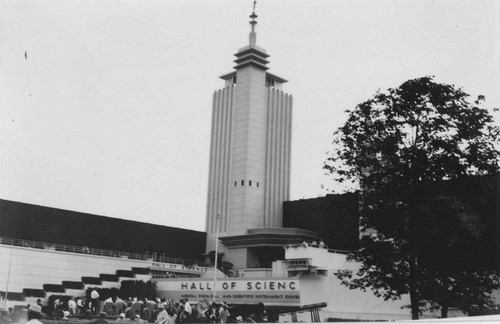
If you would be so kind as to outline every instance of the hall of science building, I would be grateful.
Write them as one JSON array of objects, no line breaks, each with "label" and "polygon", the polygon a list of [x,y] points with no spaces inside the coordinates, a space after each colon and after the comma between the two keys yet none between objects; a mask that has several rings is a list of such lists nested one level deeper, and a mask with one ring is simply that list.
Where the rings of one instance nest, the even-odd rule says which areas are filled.
[{"label": "hall of science building", "polygon": [[[358,237],[357,194],[336,195],[289,202],[292,113],[293,97],[283,91],[285,79],[268,71],[269,56],[264,49],[256,45],[256,16],[253,12],[248,44],[237,51],[234,70],[221,76],[223,87],[214,93],[213,103],[206,229],[206,233],[123,220],[4,200],[0,200],[0,289],[2,299],[0,307],[34,303],[40,297],[45,303],[52,294],[82,296],[89,287],[119,288],[123,280],[156,280],[158,297],[170,299],[188,298],[192,304],[202,299],[224,301],[229,305],[262,304],[281,321],[324,321],[328,318],[357,319],[410,319],[410,309],[400,307],[409,303],[409,298],[394,302],[375,297],[372,293],[349,289],[341,285],[333,273],[341,269],[355,269],[357,264],[346,261],[345,251],[355,247]],[[217,257],[221,265],[214,276],[213,265]]]}]

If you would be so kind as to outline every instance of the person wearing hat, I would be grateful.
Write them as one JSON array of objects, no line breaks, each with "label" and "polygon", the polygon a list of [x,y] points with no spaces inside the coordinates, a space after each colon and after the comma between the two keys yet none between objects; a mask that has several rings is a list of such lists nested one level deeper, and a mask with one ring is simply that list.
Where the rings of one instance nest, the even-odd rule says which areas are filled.
[{"label": "person wearing hat", "polygon": [[122,314],[121,312],[116,320],[117,322],[122,321],[124,321],[126,316],[125,317],[125,313],[122,312]]},{"label": "person wearing hat", "polygon": [[166,310],[165,309],[163,304],[159,304],[158,307],[159,312],[157,316],[157,318],[155,322],[157,324],[167,324],[168,320],[168,314]]}]

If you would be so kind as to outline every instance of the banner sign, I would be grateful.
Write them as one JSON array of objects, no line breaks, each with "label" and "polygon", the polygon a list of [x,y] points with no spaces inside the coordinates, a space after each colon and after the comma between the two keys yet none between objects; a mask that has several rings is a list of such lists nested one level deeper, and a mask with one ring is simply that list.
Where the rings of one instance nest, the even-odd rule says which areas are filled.
[{"label": "banner sign", "polygon": [[[263,303],[270,306],[300,306],[300,289],[299,280],[282,279],[282,280],[253,279],[251,280],[243,278],[221,278],[216,283],[216,299],[231,304],[254,304]],[[214,282],[206,279],[186,278],[185,280],[177,279],[161,280],[157,282],[157,292],[160,298],[164,298],[177,300],[183,298],[187,298],[193,301],[197,301],[205,299],[212,300],[213,296],[213,292]]]},{"label": "banner sign", "polygon": [[159,270],[176,272],[190,273],[194,273],[201,274],[208,273],[208,268],[206,267],[198,266],[196,265],[188,266],[180,264],[167,263],[159,262],[152,262],[152,264],[150,267],[151,270]]}]

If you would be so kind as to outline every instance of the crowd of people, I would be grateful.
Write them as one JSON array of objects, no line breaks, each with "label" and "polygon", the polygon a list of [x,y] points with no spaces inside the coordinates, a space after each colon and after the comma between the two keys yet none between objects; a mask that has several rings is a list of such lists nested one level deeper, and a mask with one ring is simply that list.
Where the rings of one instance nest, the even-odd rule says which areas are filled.
[{"label": "crowd of people", "polygon": [[298,244],[289,244],[284,246],[284,249],[294,248],[301,247],[314,247],[322,249],[328,249],[328,248],[327,244],[326,246],[323,240],[321,239],[319,242],[319,243],[316,241],[309,242],[303,241],[302,243]]},{"label": "crowd of people", "polygon": [[186,299],[181,299],[177,301],[157,298],[151,299],[146,298],[142,299],[134,297],[123,299],[119,297],[110,297],[102,301],[97,291],[93,290],[88,297],[76,298],[70,297],[66,302],[56,298],[51,304],[43,306],[39,298],[36,304],[14,311],[11,307],[8,313],[0,315],[0,324],[26,323],[29,319],[31,324],[41,323],[37,320],[50,319],[63,320],[87,320],[94,324],[104,324],[114,322],[121,322],[142,324],[149,323],[161,324],[194,323],[256,323],[255,316],[251,315],[243,316],[230,313],[229,306],[223,302],[210,302],[206,300],[200,301],[193,305]]}]

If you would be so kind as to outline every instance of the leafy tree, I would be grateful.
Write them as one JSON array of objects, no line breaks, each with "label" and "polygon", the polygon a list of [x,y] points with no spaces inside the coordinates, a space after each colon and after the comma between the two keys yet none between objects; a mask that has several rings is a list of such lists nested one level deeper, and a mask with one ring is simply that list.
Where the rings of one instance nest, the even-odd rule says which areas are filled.
[{"label": "leafy tree", "polygon": [[489,205],[494,205],[500,188],[498,184],[492,186],[490,182],[500,180],[500,178],[482,177],[472,177],[440,183],[436,183],[420,194],[427,199],[419,208],[418,214],[417,227],[423,231],[418,241],[418,262],[421,269],[420,296],[424,298],[431,309],[441,308],[441,317],[447,317],[447,311],[449,306],[459,307],[467,313],[480,313],[495,306],[490,295],[493,289],[498,287],[497,261],[499,236],[498,229],[495,225],[500,211],[497,206],[497,212],[483,209]]},{"label": "leafy tree", "polygon": [[477,252],[482,229],[472,225],[480,221],[473,203],[467,207],[455,196],[449,194],[450,183],[475,175],[482,176],[499,173],[499,153],[497,148],[500,132],[487,110],[479,106],[485,98],[481,96],[474,102],[470,102],[468,94],[453,86],[434,82],[431,76],[407,81],[397,88],[375,94],[373,98],[357,105],[349,114],[348,121],[334,135],[334,145],[337,149],[330,154],[324,166],[336,181],[356,183],[361,192],[360,215],[360,228],[362,235],[359,248],[349,256],[362,262],[358,272],[340,271],[337,275],[349,288],[368,289],[386,299],[398,299],[404,294],[410,294],[412,318],[417,319],[423,308],[440,306],[445,317],[448,305],[460,304],[465,309],[491,304],[489,293],[499,279],[489,267],[482,267],[475,263],[476,258],[463,262],[462,250]]}]

